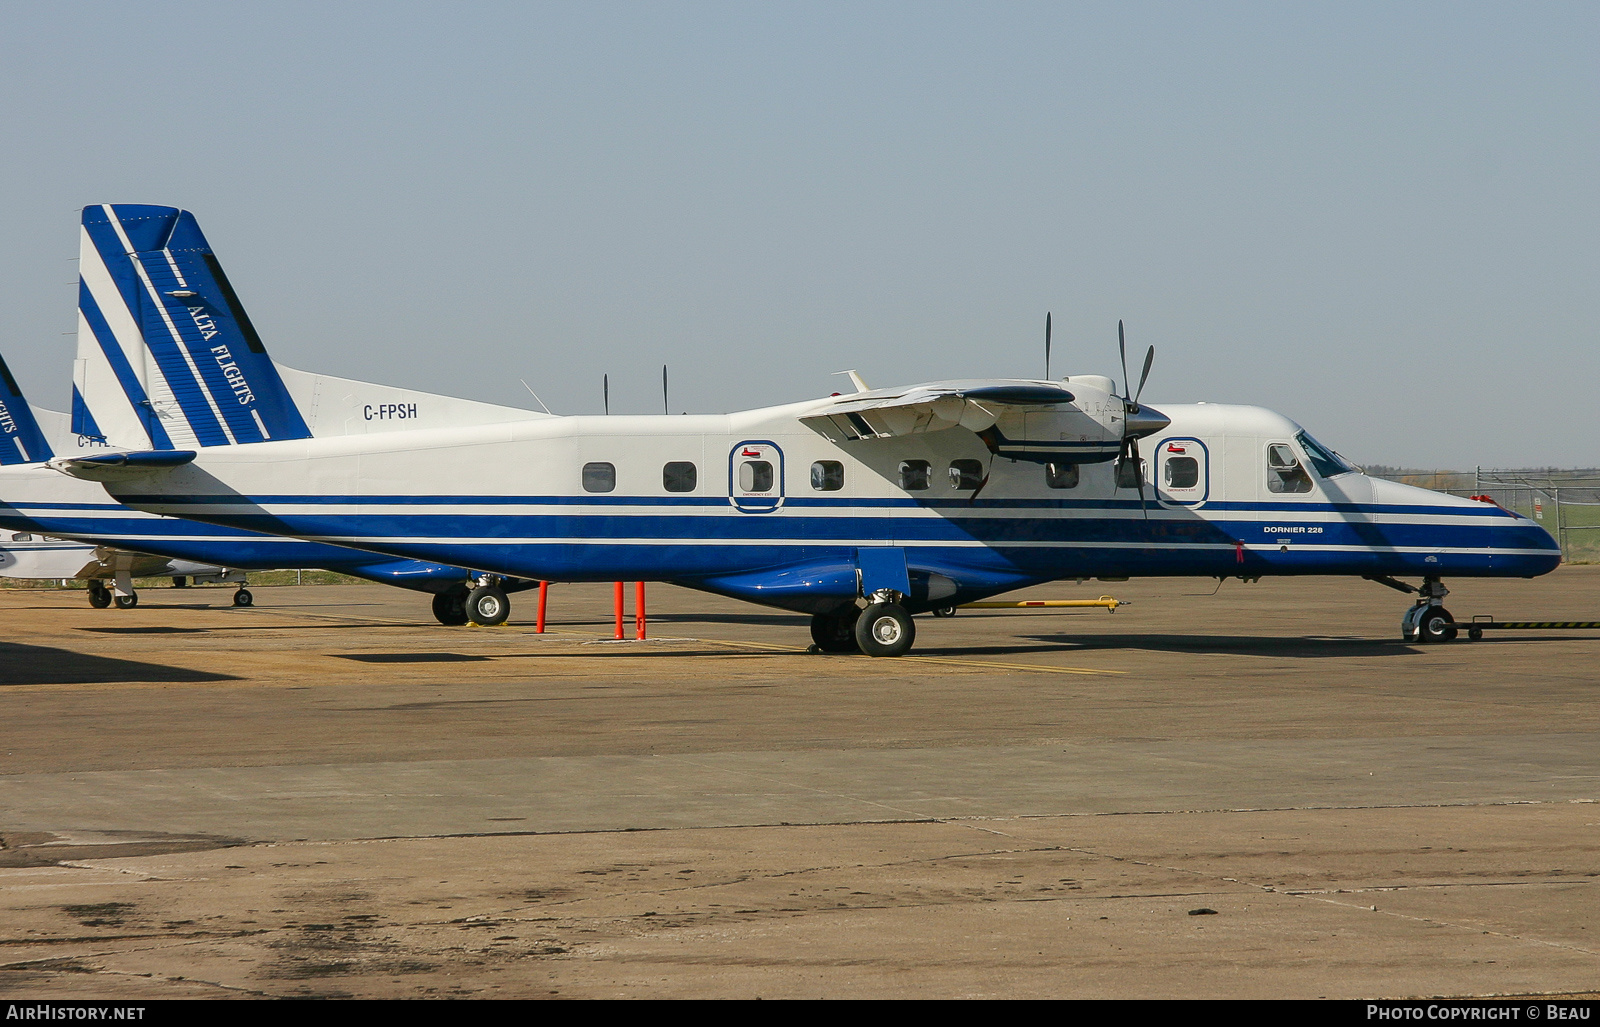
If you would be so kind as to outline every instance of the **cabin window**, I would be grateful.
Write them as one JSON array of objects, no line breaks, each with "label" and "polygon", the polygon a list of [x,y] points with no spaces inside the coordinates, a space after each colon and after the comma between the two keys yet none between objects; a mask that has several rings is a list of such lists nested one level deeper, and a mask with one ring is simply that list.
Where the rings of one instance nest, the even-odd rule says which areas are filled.
[{"label": "cabin window", "polygon": [[1198,485],[1200,473],[1199,464],[1197,458],[1186,456],[1168,456],[1164,464],[1163,477],[1165,487],[1169,489],[1192,489]]},{"label": "cabin window", "polygon": [[1045,468],[1045,478],[1048,489],[1072,489],[1077,488],[1080,482],[1080,470],[1079,465],[1071,463],[1046,463]]},{"label": "cabin window", "polygon": [[814,462],[811,467],[811,487],[818,491],[838,491],[844,488],[844,468],[841,462],[825,460]]},{"label": "cabin window", "polygon": [[1273,493],[1304,493],[1312,490],[1312,481],[1290,447],[1283,443],[1273,443],[1268,445],[1268,490]]},{"label": "cabin window", "polygon": [[924,460],[906,460],[899,463],[899,487],[906,491],[920,491],[927,490],[931,483],[931,466],[929,462]]},{"label": "cabin window", "polygon": [[32,535],[28,533],[16,533],[12,535],[12,542],[29,542],[33,540]]},{"label": "cabin window", "polygon": [[774,483],[773,464],[764,460],[749,460],[740,464],[738,469],[739,489],[747,493],[756,493],[771,492]]},{"label": "cabin window", "polygon": [[958,490],[976,490],[982,486],[984,478],[982,465],[978,460],[964,459],[952,461],[949,467],[949,474],[951,486]]},{"label": "cabin window", "polygon": [[585,491],[592,493],[608,493],[614,491],[616,486],[616,473],[614,465],[608,462],[590,462],[584,464],[582,471],[582,484]]},{"label": "cabin window", "polygon": [[694,491],[697,486],[697,467],[693,462],[683,461],[667,462],[663,468],[663,486],[666,491],[672,493],[685,493]]}]

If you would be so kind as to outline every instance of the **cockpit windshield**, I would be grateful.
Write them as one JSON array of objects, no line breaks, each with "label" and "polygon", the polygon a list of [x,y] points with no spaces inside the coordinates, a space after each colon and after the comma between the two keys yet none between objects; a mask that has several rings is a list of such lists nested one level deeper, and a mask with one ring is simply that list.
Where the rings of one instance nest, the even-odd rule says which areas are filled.
[{"label": "cockpit windshield", "polygon": [[1320,477],[1329,478],[1341,474],[1352,472],[1356,469],[1336,453],[1320,444],[1305,431],[1301,431],[1296,436],[1296,440]]}]

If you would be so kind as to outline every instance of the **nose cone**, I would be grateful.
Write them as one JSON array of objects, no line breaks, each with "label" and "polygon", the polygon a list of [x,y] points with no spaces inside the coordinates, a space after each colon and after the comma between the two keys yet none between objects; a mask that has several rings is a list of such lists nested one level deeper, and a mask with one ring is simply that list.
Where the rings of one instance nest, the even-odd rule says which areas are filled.
[{"label": "nose cone", "polygon": [[[1379,530],[1384,544],[1408,567],[1407,573],[1508,577],[1533,577],[1553,571],[1561,561],[1561,550],[1555,539],[1537,522],[1499,506],[1380,479],[1369,479],[1374,512],[1394,511],[1399,517],[1387,518]],[[1410,524],[1414,512],[1427,515]]]},{"label": "nose cone", "polygon": [[1129,404],[1126,410],[1124,434],[1126,438],[1135,439],[1142,438],[1165,429],[1171,423],[1171,419],[1154,408],[1147,405]]}]

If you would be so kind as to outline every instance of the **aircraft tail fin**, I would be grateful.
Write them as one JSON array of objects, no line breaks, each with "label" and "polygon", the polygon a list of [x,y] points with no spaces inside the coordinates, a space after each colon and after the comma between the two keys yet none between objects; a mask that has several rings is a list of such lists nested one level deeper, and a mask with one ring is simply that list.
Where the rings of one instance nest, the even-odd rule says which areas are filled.
[{"label": "aircraft tail fin", "polygon": [[44,462],[55,455],[33,411],[22,394],[19,385],[0,356],[0,465]]},{"label": "aircraft tail fin", "polygon": [[108,204],[85,207],[82,217],[78,344],[73,411],[73,430],[122,447],[162,449],[214,446],[310,437],[311,432],[192,213],[171,206]]},{"label": "aircraft tail fin", "polygon": [[129,450],[191,448],[264,441],[520,421],[548,414],[295,370],[273,362],[192,214],[176,207],[116,204],[85,207],[82,220],[78,349],[74,373],[72,428],[81,436]]}]

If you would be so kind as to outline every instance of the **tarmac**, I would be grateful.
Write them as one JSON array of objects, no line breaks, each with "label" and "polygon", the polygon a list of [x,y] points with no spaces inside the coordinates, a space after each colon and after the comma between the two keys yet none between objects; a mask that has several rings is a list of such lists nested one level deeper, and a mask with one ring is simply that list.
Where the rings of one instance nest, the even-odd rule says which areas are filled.
[{"label": "tarmac", "polygon": [[[1243,583],[1172,579],[1054,584],[1014,598],[1121,598],[1121,610],[963,611],[952,619],[919,618],[915,654],[898,660],[806,653],[808,619],[652,584],[648,641],[632,639],[612,640],[610,585],[553,585],[548,632],[533,632],[534,592],[514,594],[512,623],[496,628],[438,626],[424,596],[378,586],[256,587],[254,608],[230,609],[231,588],[145,589],[135,610],[91,610],[80,591],[0,590],[0,997],[142,999],[191,997],[1300,998],[1593,995],[1600,990],[1600,631],[1491,631],[1482,641],[1413,646],[1398,636],[1407,598],[1371,582],[1308,578]],[[1447,580],[1456,618],[1600,619],[1600,568],[1578,566],[1533,581]]]}]

